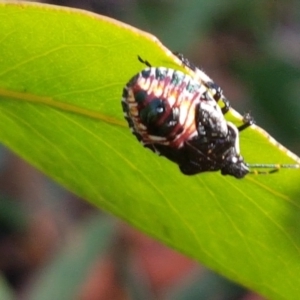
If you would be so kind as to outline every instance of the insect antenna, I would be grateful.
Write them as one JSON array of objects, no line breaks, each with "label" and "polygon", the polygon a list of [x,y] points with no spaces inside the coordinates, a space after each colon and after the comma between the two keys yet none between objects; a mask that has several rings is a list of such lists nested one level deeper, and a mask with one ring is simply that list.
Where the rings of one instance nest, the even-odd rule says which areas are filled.
[{"label": "insect antenna", "polygon": [[[252,174],[270,174],[278,172],[279,170],[284,168],[289,169],[299,169],[300,167],[300,165],[298,164],[252,164],[246,163],[246,166],[251,169],[249,173]],[[258,169],[270,169],[268,170],[256,170]]]},{"label": "insect antenna", "polygon": [[152,66],[147,60],[143,60],[139,55],[137,56],[139,61],[149,67],[153,67]]}]

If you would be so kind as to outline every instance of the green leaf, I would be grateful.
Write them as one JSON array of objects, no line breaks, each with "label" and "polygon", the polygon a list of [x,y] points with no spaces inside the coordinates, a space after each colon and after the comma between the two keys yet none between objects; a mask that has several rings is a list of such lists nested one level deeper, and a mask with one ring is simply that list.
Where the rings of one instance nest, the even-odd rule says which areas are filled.
[{"label": "green leaf", "polygon": [[[0,140],[19,155],[72,191],[96,205],[124,219],[152,236],[200,261],[220,273],[273,299],[298,299],[300,288],[299,270],[300,266],[299,223],[300,211],[298,185],[300,178],[300,171],[286,169],[272,175],[259,176],[249,175],[243,180],[221,175],[217,172],[188,177],[181,174],[176,165],[142,148],[130,132],[123,118],[120,102],[123,87],[130,78],[144,67],[137,59],[138,54],[155,66],[163,66],[181,69],[179,62],[154,37],[119,22],[82,11],[37,5],[1,3],[0,8],[0,127]],[[241,151],[248,163],[293,163],[297,160],[268,140],[257,128],[253,127],[241,133]],[[232,113],[225,116],[234,123],[239,122],[239,118]]]}]

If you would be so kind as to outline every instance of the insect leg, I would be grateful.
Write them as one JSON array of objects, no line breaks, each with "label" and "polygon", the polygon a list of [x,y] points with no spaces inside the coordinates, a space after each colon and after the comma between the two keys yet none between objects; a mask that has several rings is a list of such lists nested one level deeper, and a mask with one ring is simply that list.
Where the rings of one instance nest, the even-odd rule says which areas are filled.
[{"label": "insect leg", "polygon": [[205,85],[212,91],[213,95],[213,97],[217,103],[218,102],[220,101],[222,102],[224,106],[221,109],[223,115],[227,113],[229,111],[230,107],[230,103],[223,94],[222,88],[212,81],[208,81],[210,82],[205,82]]},{"label": "insect leg", "polygon": [[224,97],[222,89],[215,83],[201,70],[193,64],[186,58],[182,54],[177,52],[173,52],[173,54],[177,56],[181,61],[183,65],[187,67],[196,73],[201,81],[207,88],[211,90],[213,98],[214,98],[216,102],[222,101],[224,105],[221,109],[223,114],[225,114],[229,111],[230,105],[229,101]]},{"label": "insect leg", "polygon": [[188,59],[184,57],[182,53],[177,52],[173,52],[174,55],[177,56],[177,57],[183,64],[184,65],[194,71],[197,71],[198,69],[195,65],[191,63]]},{"label": "insect leg", "polygon": [[239,131],[240,132],[244,130],[250,126],[255,123],[254,118],[249,114],[251,113],[245,113],[243,117],[243,125],[242,125],[238,127],[237,127]]}]

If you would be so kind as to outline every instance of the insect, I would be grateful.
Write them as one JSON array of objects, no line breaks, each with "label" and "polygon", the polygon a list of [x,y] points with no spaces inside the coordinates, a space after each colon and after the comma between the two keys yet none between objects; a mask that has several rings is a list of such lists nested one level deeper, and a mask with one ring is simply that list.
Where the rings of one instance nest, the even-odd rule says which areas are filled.
[{"label": "insect", "polygon": [[[240,154],[239,143],[239,132],[253,124],[253,119],[250,114],[245,114],[242,125],[238,127],[227,121],[224,117],[230,106],[221,89],[203,72],[194,66],[181,55],[177,55],[184,65],[197,71],[200,78],[194,78],[179,71],[163,67],[152,67],[150,63],[138,57],[147,67],[129,80],[124,89],[121,103],[125,117],[134,135],[144,146],[176,163],[184,175],[192,175],[209,171],[221,171],[221,174],[242,178],[249,173],[272,173],[277,171],[279,166],[274,164],[255,164],[255,168],[272,168],[268,171],[251,171],[250,169],[253,165],[246,163]],[[298,165],[279,165],[283,167],[298,167]],[[218,105],[220,101],[224,103],[222,108]]]}]

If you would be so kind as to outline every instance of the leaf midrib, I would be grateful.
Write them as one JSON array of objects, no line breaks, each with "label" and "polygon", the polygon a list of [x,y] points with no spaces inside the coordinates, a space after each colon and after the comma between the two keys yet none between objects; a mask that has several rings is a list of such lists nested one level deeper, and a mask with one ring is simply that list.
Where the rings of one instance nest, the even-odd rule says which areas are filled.
[{"label": "leaf midrib", "polygon": [[125,121],[120,120],[110,116],[108,116],[99,112],[90,110],[79,106],[72,105],[72,104],[55,100],[51,97],[36,95],[30,93],[20,92],[0,88],[0,97],[4,97],[8,99],[26,102],[32,103],[40,105],[44,105],[64,111],[72,113],[93,119],[99,120],[109,124],[116,125],[122,127],[127,127]]}]

